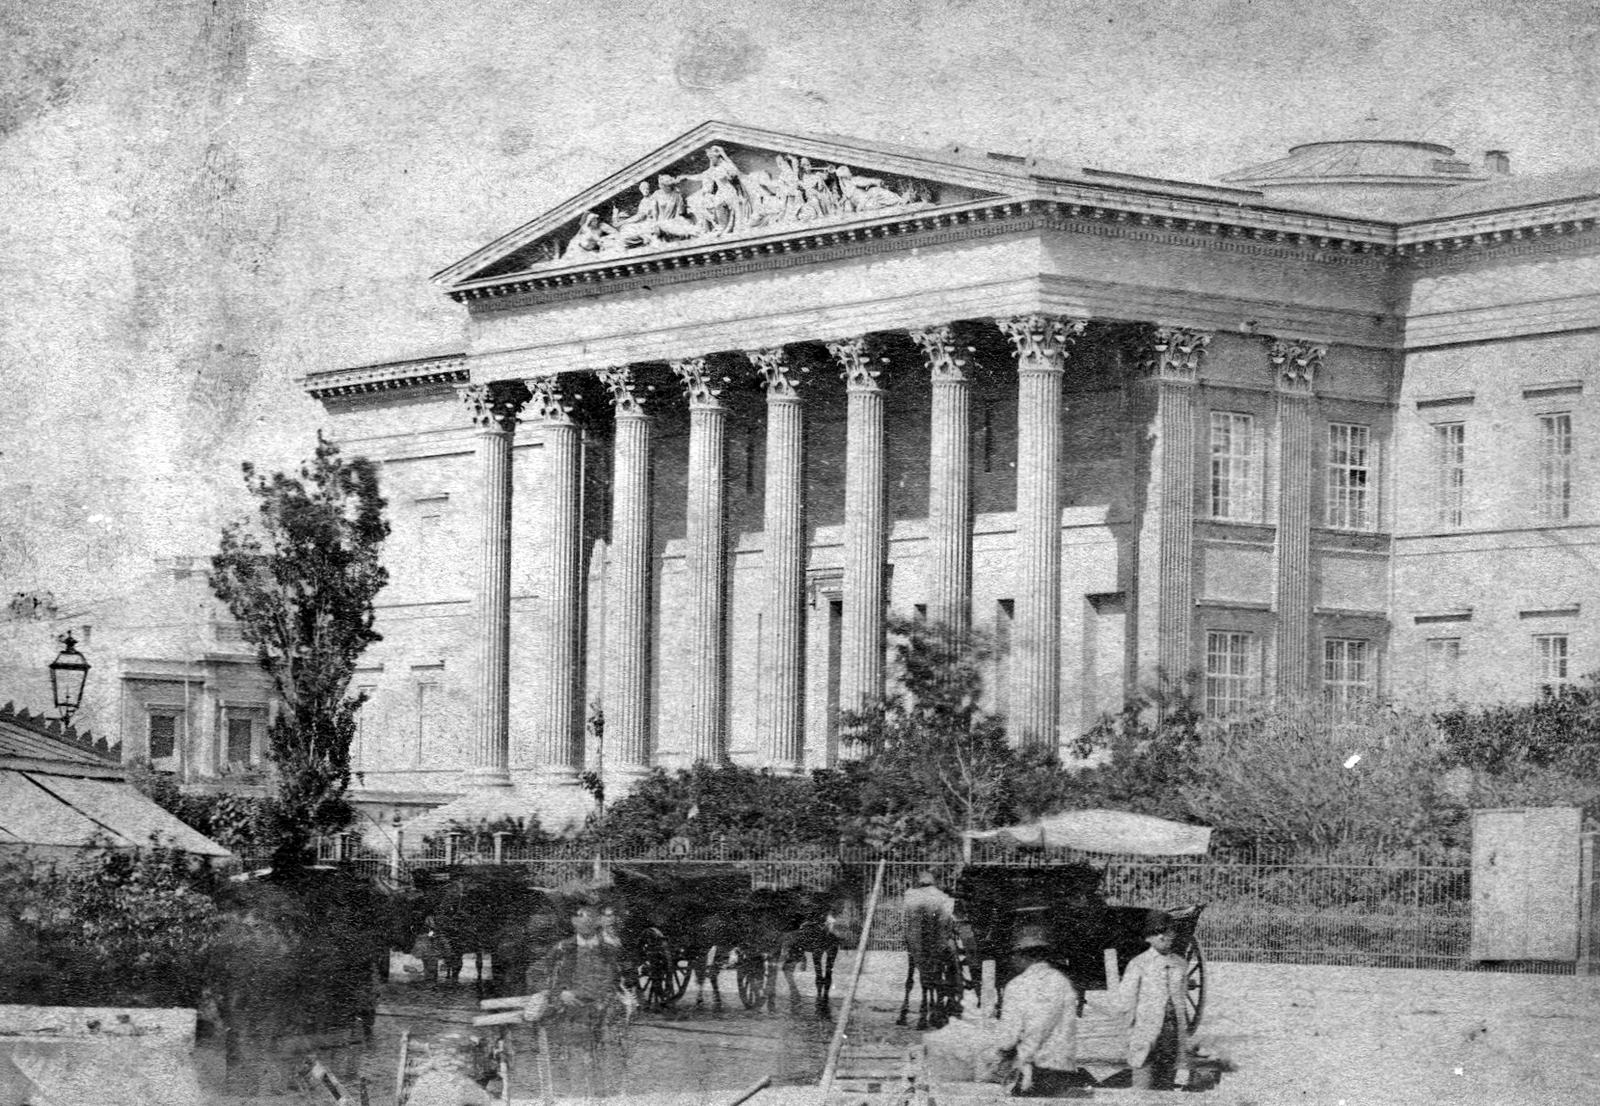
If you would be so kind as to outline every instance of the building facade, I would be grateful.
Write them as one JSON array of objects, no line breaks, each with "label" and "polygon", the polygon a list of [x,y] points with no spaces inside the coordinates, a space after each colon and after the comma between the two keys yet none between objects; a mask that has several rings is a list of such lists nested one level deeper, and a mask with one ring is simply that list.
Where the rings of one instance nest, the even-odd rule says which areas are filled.
[{"label": "building facade", "polygon": [[346,450],[380,460],[393,529],[381,632],[356,681],[370,696],[355,762],[369,786],[534,796],[559,806],[584,769],[623,784],[648,768],[724,758],[794,772],[841,757],[837,715],[883,689],[888,612],[984,631],[996,645],[988,695],[1016,741],[1058,747],[1157,677],[1195,674],[1208,711],[1225,713],[1262,694],[1431,701],[1523,698],[1596,667],[1590,396],[1600,320],[1600,189],[1588,178],[1514,178],[1497,150],[1478,167],[1426,142],[1321,143],[1213,186],[1160,180],[959,149],[934,153],[709,122],[436,276],[471,321],[465,351],[312,373],[304,379]]}]

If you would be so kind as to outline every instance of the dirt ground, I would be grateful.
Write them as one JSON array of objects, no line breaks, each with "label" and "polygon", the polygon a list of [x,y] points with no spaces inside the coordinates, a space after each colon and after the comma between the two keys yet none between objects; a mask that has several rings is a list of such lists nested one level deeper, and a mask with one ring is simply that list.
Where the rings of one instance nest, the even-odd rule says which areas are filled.
[{"label": "dirt ground", "polygon": [[[1497,1106],[1501,1104],[1590,1104],[1600,1101],[1600,979],[1559,976],[1217,963],[1208,966],[1207,1007],[1198,1043],[1228,1067],[1219,1087],[1203,1096],[1217,1106],[1269,1106],[1287,1102],[1339,1106],[1427,1103]],[[820,1101],[815,1089],[833,1027],[816,1017],[809,1001],[811,979],[799,976],[807,1001],[792,1010],[783,991],[776,1016],[745,1011],[731,993],[722,1012],[694,1007],[691,996],[677,1012],[642,1018],[623,1057],[603,1086],[585,1085],[575,1067],[557,1078],[562,1103],[604,1101],[613,1106],[720,1106],[766,1075],[775,1085],[752,1098],[752,1106],[799,1106]],[[469,984],[454,992],[429,990],[402,972],[387,998],[372,1047],[352,1059],[368,1077],[373,1106],[392,1103],[398,1037],[404,1028],[421,1037],[462,1029],[474,1010]],[[873,953],[868,956],[851,1037],[859,1041],[913,1041],[915,1033],[893,1027],[904,969],[902,955]],[[1093,993],[1080,1031],[1081,1055],[1093,1072],[1111,1071],[1120,1050],[1120,1031]],[[999,1087],[945,1086],[941,1103],[998,1099]],[[227,1106],[313,1101],[296,1096],[266,1094],[215,1099]],[[530,1070],[514,1075],[514,1098],[531,1106],[538,1098]],[[846,952],[837,965],[833,1010],[838,1013],[853,956]],[[1096,1092],[1095,1097],[1133,1102],[1136,1092]]]}]

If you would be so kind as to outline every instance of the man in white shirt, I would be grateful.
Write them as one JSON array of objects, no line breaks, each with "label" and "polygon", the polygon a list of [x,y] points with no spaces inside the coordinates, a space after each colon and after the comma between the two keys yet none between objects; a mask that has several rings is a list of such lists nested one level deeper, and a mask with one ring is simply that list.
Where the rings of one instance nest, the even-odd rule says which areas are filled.
[{"label": "man in white shirt", "polygon": [[1177,934],[1171,918],[1162,911],[1151,911],[1143,924],[1144,936],[1150,947],[1130,963],[1120,986],[1119,1005],[1130,1017],[1129,1060],[1135,1089],[1168,1089],[1174,1082],[1181,1086],[1188,1083],[1189,1028],[1188,1024],[1186,960],[1172,952]]},{"label": "man in white shirt", "polygon": [[1015,1062],[1020,1074],[1018,1094],[1050,1094],[1076,1082],[1076,1028],[1077,994],[1068,977],[1048,961],[1051,943],[1043,927],[1025,926],[1015,936],[1013,949],[1020,972],[1006,984],[1001,1025],[1010,1046],[1015,1048]]}]

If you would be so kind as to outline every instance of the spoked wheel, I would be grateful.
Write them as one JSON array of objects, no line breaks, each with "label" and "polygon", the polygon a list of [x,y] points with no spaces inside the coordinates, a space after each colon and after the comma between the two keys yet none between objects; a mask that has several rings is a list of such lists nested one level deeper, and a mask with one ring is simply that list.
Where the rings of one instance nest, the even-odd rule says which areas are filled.
[{"label": "spoked wheel", "polygon": [[741,1001],[746,1009],[756,1009],[766,997],[766,957],[760,954],[747,957],[741,955],[736,966],[737,989]]},{"label": "spoked wheel", "polygon": [[641,1002],[651,1009],[660,1009],[673,1003],[686,991],[692,971],[686,963],[681,963],[676,952],[660,934],[653,934],[642,950],[639,966],[639,979]]},{"label": "spoked wheel", "polygon": [[1186,992],[1189,1020],[1189,1029],[1191,1033],[1199,1026],[1204,1008],[1205,972],[1205,962],[1198,939],[1191,939],[1186,955]]}]

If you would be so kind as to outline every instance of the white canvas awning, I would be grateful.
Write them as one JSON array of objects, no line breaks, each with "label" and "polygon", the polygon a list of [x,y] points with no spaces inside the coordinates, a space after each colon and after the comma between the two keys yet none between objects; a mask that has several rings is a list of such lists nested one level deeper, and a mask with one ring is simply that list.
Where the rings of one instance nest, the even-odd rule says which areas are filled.
[{"label": "white canvas awning", "polygon": [[163,844],[197,856],[230,857],[229,851],[177,819],[127,783],[116,779],[78,777],[0,768],[0,844],[54,848],[83,848],[96,834],[115,848],[149,847],[153,835]]},{"label": "white canvas awning", "polygon": [[1208,827],[1174,822],[1156,817],[1117,811],[1092,810],[1068,812],[1049,816],[1036,822],[982,831],[970,831],[965,835],[972,840],[1008,838],[1021,844],[1065,848],[1097,853],[1169,856],[1206,855],[1212,830]]}]

